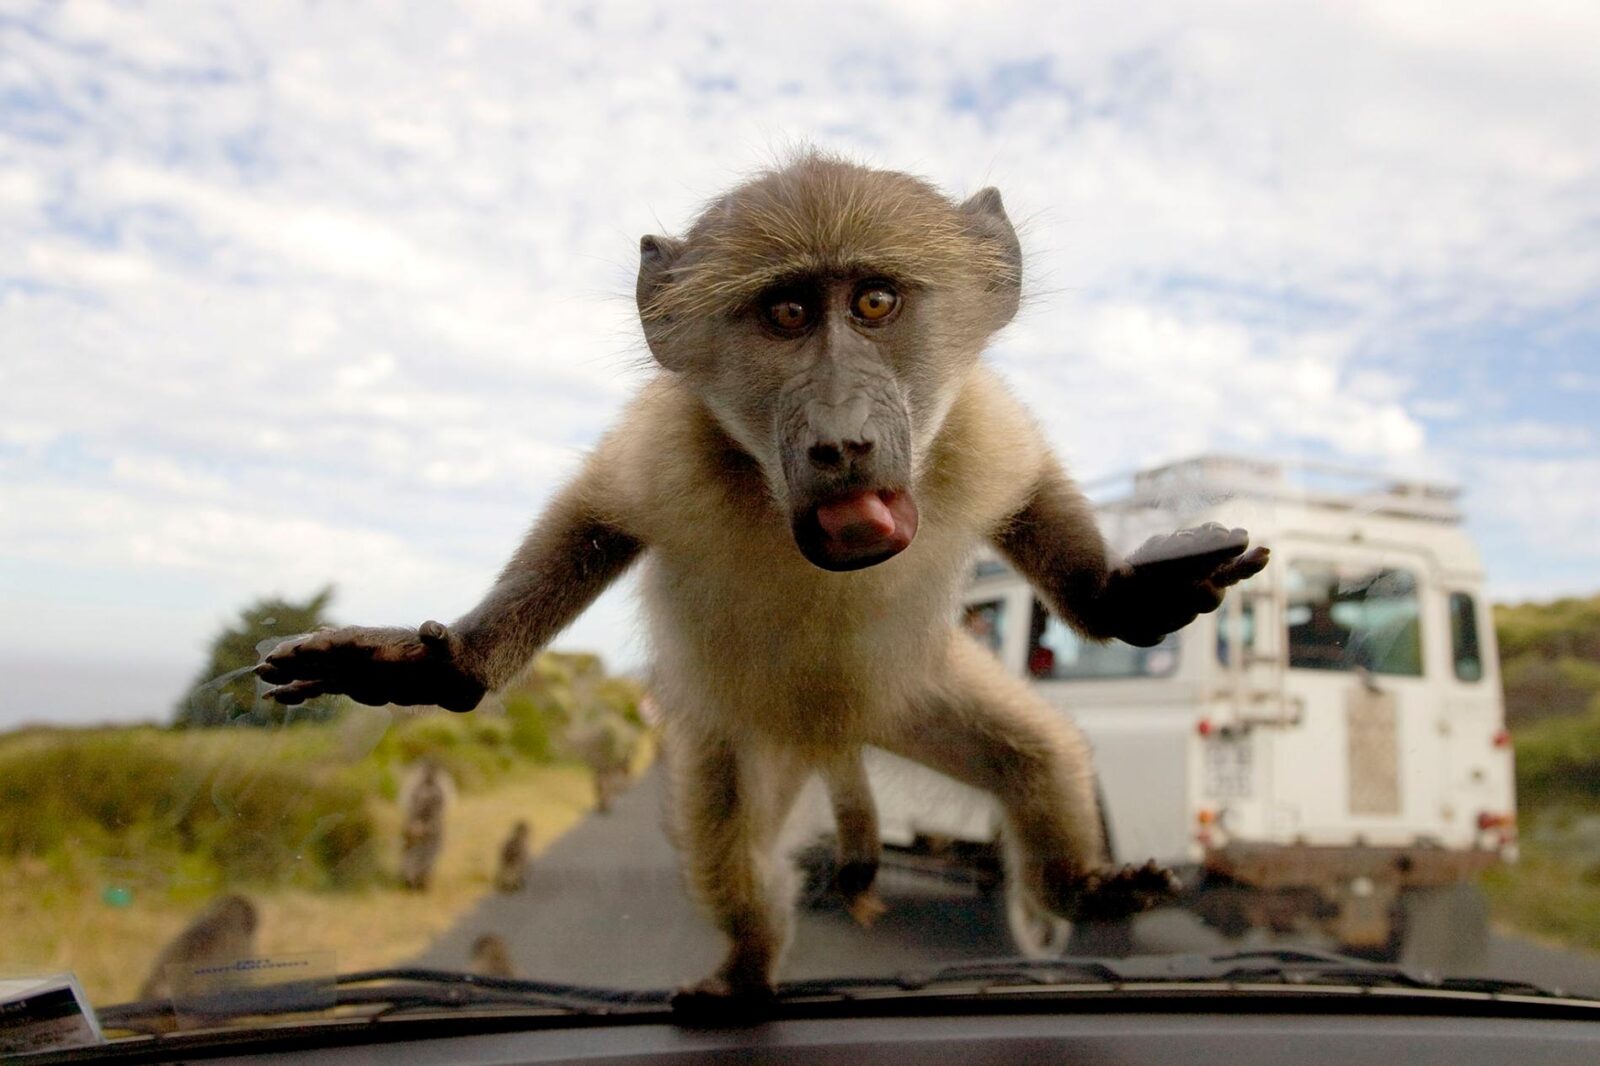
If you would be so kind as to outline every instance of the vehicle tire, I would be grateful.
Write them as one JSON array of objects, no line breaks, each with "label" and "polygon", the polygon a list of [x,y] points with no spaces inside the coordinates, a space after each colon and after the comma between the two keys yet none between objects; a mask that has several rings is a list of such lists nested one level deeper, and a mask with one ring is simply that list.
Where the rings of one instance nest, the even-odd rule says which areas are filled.
[{"label": "vehicle tire", "polygon": [[1396,962],[1445,974],[1464,974],[1477,972],[1487,959],[1489,931],[1488,905],[1480,889],[1473,883],[1459,883],[1439,887],[1407,890],[1401,895],[1399,941]]}]

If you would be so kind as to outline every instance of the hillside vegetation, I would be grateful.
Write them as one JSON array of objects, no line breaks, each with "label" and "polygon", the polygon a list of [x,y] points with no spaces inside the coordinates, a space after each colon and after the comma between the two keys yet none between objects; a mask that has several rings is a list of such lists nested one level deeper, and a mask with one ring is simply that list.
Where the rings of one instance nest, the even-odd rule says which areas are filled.
[{"label": "hillside vegetation", "polygon": [[1495,614],[1509,721],[1514,740],[1522,858],[1518,865],[1491,870],[1484,883],[1500,922],[1569,945],[1600,951],[1600,596],[1496,607]]},{"label": "hillside vegetation", "polygon": [[[579,819],[596,799],[590,749],[597,731],[617,740],[611,748],[647,758],[637,683],[607,675],[595,656],[546,654],[500,699],[464,716],[433,709],[378,709],[339,700],[308,720],[293,720],[245,703],[222,717],[179,716],[174,727],[33,728],[0,738],[0,972],[75,970],[96,1002],[131,998],[160,947],[222,890],[246,893],[262,914],[261,951],[334,950],[344,970],[397,963],[417,954],[488,890],[498,849],[514,821],[530,822],[535,849],[542,849]],[[443,766],[459,795],[447,815],[444,847],[427,893],[406,892],[397,879],[402,817],[397,800],[402,779],[423,758]]]},{"label": "hillside vegetation", "polygon": [[1600,689],[1600,595],[1586,598],[1566,598],[1551,602],[1496,606],[1494,614],[1505,683],[1508,720],[1514,728],[1546,718],[1579,715],[1591,709]]},{"label": "hillside vegetation", "polygon": [[527,676],[501,700],[470,715],[343,706],[330,719],[266,727],[247,719],[229,727],[163,729],[149,726],[84,730],[32,729],[0,738],[0,860],[23,858],[69,864],[74,857],[91,857],[123,881],[162,885],[176,895],[208,894],[221,885],[290,884],[308,888],[349,888],[386,876],[375,859],[375,806],[394,800],[404,768],[427,756],[442,765],[463,793],[488,789],[515,771],[569,757],[562,739],[596,719],[615,720],[638,735],[640,690],[634,682],[606,676],[597,656],[550,654],[539,657]]}]

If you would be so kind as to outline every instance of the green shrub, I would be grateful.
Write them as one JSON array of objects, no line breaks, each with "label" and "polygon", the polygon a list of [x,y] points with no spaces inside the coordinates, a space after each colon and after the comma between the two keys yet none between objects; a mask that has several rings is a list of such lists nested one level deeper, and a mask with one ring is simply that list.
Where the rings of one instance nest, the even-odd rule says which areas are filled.
[{"label": "green shrub", "polygon": [[1595,695],[1583,714],[1546,718],[1515,731],[1516,772],[1519,802],[1530,807],[1562,802],[1588,807],[1600,807],[1600,695]]},{"label": "green shrub", "polygon": [[254,731],[229,748],[214,743],[196,747],[184,744],[185,735],[130,729],[63,732],[35,737],[0,749],[0,856],[46,856],[66,850],[88,851],[115,865],[184,867],[196,878],[208,871],[221,881],[292,883],[318,887],[359,883],[375,873],[374,824],[363,790],[314,764],[278,763],[259,750],[262,735]]},{"label": "green shrub", "polygon": [[513,742],[514,724],[507,719],[474,713],[465,715],[438,711],[397,719],[374,751],[374,756],[382,763],[396,769],[424,758],[432,759],[448,772],[459,787],[470,792],[494,783],[517,764],[518,754]]}]

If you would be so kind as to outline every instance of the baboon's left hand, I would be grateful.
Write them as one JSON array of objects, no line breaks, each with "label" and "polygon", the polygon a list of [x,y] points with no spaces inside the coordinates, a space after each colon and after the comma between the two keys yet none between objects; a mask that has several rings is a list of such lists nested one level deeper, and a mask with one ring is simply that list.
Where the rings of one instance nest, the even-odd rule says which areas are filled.
[{"label": "baboon's left hand", "polygon": [[1110,635],[1136,646],[1150,647],[1199,616],[1217,609],[1227,588],[1263,570],[1269,559],[1269,550],[1263,546],[1248,550],[1249,539],[1245,529],[1229,530],[1214,522],[1149,539],[1127,559],[1124,567],[1112,573],[1105,592],[1106,627]]},{"label": "baboon's left hand", "polygon": [[461,640],[440,623],[429,621],[416,630],[401,628],[349,627],[325,630],[278,644],[255,669],[256,674],[275,686],[265,696],[286,704],[295,704],[328,693],[342,693],[363,704],[437,705],[453,711],[471,711],[485,695],[486,685],[461,666]]}]

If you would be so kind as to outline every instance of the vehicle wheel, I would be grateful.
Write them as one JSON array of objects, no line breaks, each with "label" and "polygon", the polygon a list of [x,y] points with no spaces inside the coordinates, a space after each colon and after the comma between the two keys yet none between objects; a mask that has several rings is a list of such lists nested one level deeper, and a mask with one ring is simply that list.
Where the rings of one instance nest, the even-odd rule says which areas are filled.
[{"label": "vehicle wheel", "polygon": [[1471,973],[1481,968],[1487,957],[1489,928],[1488,907],[1482,892],[1473,883],[1461,883],[1438,887],[1403,891],[1400,904],[1399,962],[1447,974]]}]

